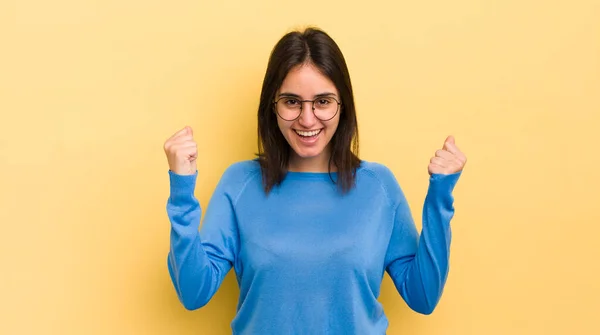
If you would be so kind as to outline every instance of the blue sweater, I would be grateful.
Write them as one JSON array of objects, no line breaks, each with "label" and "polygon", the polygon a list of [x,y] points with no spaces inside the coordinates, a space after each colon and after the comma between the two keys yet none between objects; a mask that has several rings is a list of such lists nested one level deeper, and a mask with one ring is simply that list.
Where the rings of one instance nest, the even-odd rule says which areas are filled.
[{"label": "blue sweater", "polygon": [[419,237],[406,199],[392,172],[381,164],[363,161],[356,174],[356,187],[343,196],[326,173],[289,172],[284,181],[267,196],[263,190],[260,168],[256,159],[232,164],[223,174],[206,209],[200,230],[201,207],[194,194],[197,175],[181,176],[170,171],[170,194],[166,209],[171,223],[170,250],[168,257],[168,270],[179,299],[188,310],[198,309],[209,302],[232,266],[235,272],[240,291],[236,315],[231,324],[233,334],[386,334],[388,320],[378,299],[384,272],[388,273],[402,298],[415,312],[430,314],[439,301],[447,278],[451,237],[450,222],[454,212],[452,191],[461,173],[430,176],[428,192],[424,202],[422,231]]}]

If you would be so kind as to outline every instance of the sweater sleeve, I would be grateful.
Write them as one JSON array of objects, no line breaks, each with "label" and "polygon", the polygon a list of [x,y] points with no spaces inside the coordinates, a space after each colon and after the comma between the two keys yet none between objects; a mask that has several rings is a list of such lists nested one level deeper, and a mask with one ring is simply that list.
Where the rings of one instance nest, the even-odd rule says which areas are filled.
[{"label": "sweater sleeve", "polygon": [[450,222],[454,214],[453,199],[452,192],[461,172],[449,175],[435,174],[430,176],[428,189],[423,208],[421,236],[418,235],[410,210],[403,192],[397,186],[399,202],[396,207],[393,231],[386,256],[386,269],[399,293],[411,309],[421,314],[431,314],[440,300],[446,281],[449,270],[449,260],[451,237],[451,231]]},{"label": "sweater sleeve", "polygon": [[202,212],[199,202],[194,195],[197,174],[182,176],[169,171],[170,185],[170,195],[168,199],[166,209],[171,224],[170,235],[170,248],[167,261],[169,274],[179,299],[186,309],[193,310],[200,308],[207,304],[217,291],[228,272],[235,262],[238,248],[238,235],[232,200],[227,191],[228,183],[226,175],[220,180],[209,202],[201,229],[199,227]]}]

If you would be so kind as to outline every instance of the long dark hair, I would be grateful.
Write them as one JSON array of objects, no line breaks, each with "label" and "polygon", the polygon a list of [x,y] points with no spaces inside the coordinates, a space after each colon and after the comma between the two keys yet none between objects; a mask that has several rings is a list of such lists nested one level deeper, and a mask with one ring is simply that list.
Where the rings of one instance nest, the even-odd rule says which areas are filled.
[{"label": "long dark hair", "polygon": [[348,69],[342,53],[335,41],[325,32],[316,28],[308,28],[303,31],[296,31],[288,33],[281,38],[275,46],[271,53],[262,87],[258,112],[258,158],[261,168],[264,186],[267,193],[276,185],[280,184],[285,177],[292,149],[279,129],[273,103],[277,91],[290,70],[299,65],[309,63],[313,65],[332,81],[339,92],[341,100],[340,120],[337,129],[330,142],[331,150],[329,169],[330,175],[332,162],[337,168],[337,184],[343,193],[347,192],[354,186],[356,171],[361,162],[358,156],[358,133],[356,113],[353,92]]}]

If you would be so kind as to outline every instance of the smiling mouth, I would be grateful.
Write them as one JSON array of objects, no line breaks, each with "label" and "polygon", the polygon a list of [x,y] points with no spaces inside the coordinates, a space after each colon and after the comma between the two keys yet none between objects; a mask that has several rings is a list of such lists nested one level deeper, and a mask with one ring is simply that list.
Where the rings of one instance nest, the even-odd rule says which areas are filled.
[{"label": "smiling mouth", "polygon": [[323,129],[317,129],[319,130],[308,131],[304,131],[294,130],[300,137],[307,138],[315,137],[318,135],[319,135],[322,130]]}]

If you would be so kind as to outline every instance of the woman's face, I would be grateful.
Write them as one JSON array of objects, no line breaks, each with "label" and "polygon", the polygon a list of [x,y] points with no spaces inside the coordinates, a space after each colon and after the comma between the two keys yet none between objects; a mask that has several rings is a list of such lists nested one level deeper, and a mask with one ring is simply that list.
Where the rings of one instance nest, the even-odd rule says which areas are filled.
[{"label": "woman's face", "polygon": [[[299,117],[292,121],[287,121],[277,116],[279,129],[293,150],[293,154],[290,158],[290,169],[299,168],[305,170],[320,170],[327,171],[330,152],[329,144],[338,127],[340,115],[339,106],[335,106],[337,112],[334,117],[327,121],[323,121],[316,117],[313,111],[311,102],[298,102],[302,100],[312,100],[316,99],[315,108],[320,109],[326,109],[325,104],[332,106],[341,100],[337,89],[332,81],[321,73],[311,64],[304,64],[294,68],[288,73],[276,95],[275,99],[286,98],[278,103],[276,108],[284,108],[280,106],[297,106],[302,103],[302,111]],[[327,100],[328,96],[337,100]],[[320,114],[322,119],[326,119]]]}]

